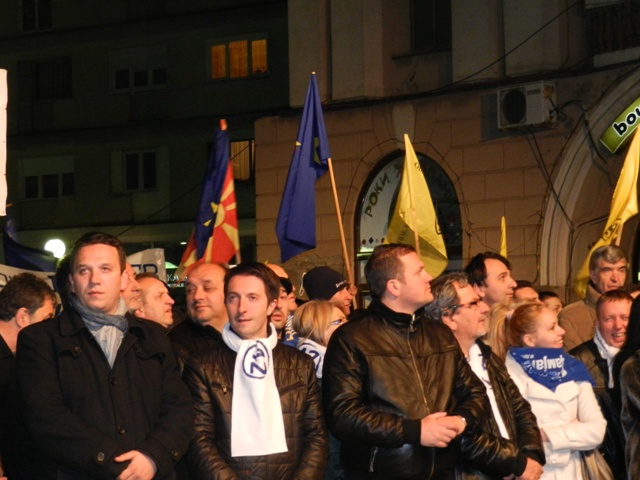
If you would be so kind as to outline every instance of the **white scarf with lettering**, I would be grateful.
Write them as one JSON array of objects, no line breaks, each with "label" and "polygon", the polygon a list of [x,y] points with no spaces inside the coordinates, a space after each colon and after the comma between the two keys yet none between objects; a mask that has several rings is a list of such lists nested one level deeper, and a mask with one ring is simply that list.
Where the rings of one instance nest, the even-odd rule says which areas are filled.
[{"label": "white scarf with lettering", "polygon": [[231,330],[229,322],[223,329],[222,336],[226,345],[237,353],[234,370],[231,431],[231,457],[266,455],[288,451],[286,440],[280,397],[275,381],[272,351],[277,344],[277,333],[275,328],[269,324],[271,332],[268,338],[244,340]]}]

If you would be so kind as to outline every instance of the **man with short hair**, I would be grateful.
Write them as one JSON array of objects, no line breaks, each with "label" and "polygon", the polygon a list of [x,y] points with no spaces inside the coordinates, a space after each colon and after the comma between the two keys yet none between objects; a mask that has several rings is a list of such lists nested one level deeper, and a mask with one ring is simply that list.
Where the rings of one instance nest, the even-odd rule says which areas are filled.
[{"label": "man with short hair", "polygon": [[513,291],[513,299],[515,302],[534,303],[543,304],[539,297],[538,293],[533,286],[531,282],[524,280],[516,280],[516,286]]},{"label": "man with short hair", "polygon": [[141,294],[140,298],[141,306],[134,313],[136,317],[150,320],[160,324],[165,328],[169,328],[173,323],[173,306],[175,302],[170,295],[166,284],[153,274],[142,274],[135,277],[140,287]]},{"label": "man with short hair", "polygon": [[191,391],[196,414],[195,429],[187,459],[192,480],[202,480],[216,478],[281,478],[322,479],[328,456],[328,440],[322,417],[320,394],[311,357],[296,349],[278,343],[275,328],[267,320],[274,308],[281,283],[274,272],[261,263],[247,261],[227,272],[224,287],[229,321],[222,333],[223,341],[212,348],[195,353],[188,359],[184,372],[184,379]]},{"label": "man with short hair", "polygon": [[413,247],[405,244],[384,244],[375,248],[365,267],[365,272],[372,298],[368,309],[357,312],[357,320],[345,324],[333,333],[326,352],[323,371],[323,398],[328,425],[335,436],[342,441],[341,456],[346,479],[380,479],[393,478],[416,479],[454,479],[458,455],[456,438],[468,428],[472,431],[484,413],[485,396],[483,383],[473,374],[448,327],[421,317],[422,308],[433,300],[430,286],[431,278]]},{"label": "man with short hair", "polygon": [[91,232],[81,236],[71,252],[69,305],[55,319],[26,327],[19,335],[17,353],[18,388],[28,433],[44,454],[37,458],[38,478],[72,478],[81,480],[111,478],[147,480],[175,478],[174,466],[187,448],[192,430],[192,409],[188,392],[179,376],[173,351],[163,328],[151,322],[139,320],[128,314],[126,305],[120,294],[129,278],[125,271],[125,251],[118,238],[103,233]]},{"label": "man with short hair", "polygon": [[33,461],[35,447],[29,439],[19,412],[19,404],[16,397],[16,385],[15,358],[18,334],[24,327],[53,318],[55,312],[56,298],[54,292],[45,281],[30,273],[20,273],[9,280],[0,292],[0,478],[2,474],[2,466],[6,476],[12,480],[32,480],[36,474]]},{"label": "man with short hair", "polygon": [[480,340],[487,332],[488,308],[471,285],[465,273],[452,273],[439,277],[431,283],[434,301],[425,307],[425,313],[430,320],[440,321],[450,328],[473,371],[484,382],[491,410],[482,423],[482,431],[463,435],[461,442],[464,475],[474,478],[502,478],[537,479],[542,475],[545,457],[535,416],[509,375],[503,362]]},{"label": "man with short hair", "polygon": [[186,305],[188,318],[169,332],[169,337],[175,349],[181,370],[187,358],[194,352],[211,347],[221,341],[221,332],[228,320],[228,316],[224,302],[224,278],[228,268],[218,263],[202,263],[193,268],[189,273],[185,282],[186,298]]},{"label": "man with short hair", "polygon": [[329,300],[338,306],[343,312],[347,316],[351,313],[351,309],[353,297],[350,292],[350,284],[340,273],[326,266],[319,266],[313,268],[302,277],[302,287],[310,300]]},{"label": "man with short hair", "polygon": [[564,339],[565,347],[568,351],[593,338],[596,318],[596,304],[599,297],[604,293],[624,286],[626,279],[628,267],[628,258],[626,252],[620,247],[613,245],[606,245],[598,248],[592,253],[589,262],[589,280],[585,298],[570,304],[563,308],[559,314],[559,323],[566,332]]},{"label": "man with short hair", "polygon": [[503,256],[493,252],[484,252],[473,257],[465,268],[465,272],[468,276],[471,284],[482,298],[483,302],[490,307],[494,304],[499,303],[509,303],[512,299],[516,283],[511,276],[511,263]]},{"label": "man with short hair", "polygon": [[596,309],[595,334],[593,338],[571,350],[570,354],[582,361],[587,367],[595,381],[594,392],[607,423],[605,438],[600,449],[615,475],[615,478],[625,478],[625,453],[624,436],[620,416],[620,409],[616,407],[612,370],[615,356],[626,342],[628,325],[633,299],[627,292],[617,289],[602,294],[596,303]]}]

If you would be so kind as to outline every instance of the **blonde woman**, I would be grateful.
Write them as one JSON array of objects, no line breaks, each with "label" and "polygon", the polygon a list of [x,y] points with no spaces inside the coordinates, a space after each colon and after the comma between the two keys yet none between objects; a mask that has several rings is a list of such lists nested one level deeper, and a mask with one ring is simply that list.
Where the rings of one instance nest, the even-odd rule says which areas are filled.
[{"label": "blonde woman", "polygon": [[322,376],[322,369],[324,357],[329,340],[333,332],[341,325],[347,321],[345,315],[341,309],[332,302],[325,300],[310,300],[297,308],[292,319],[292,324],[299,337],[298,342],[298,349],[308,354],[313,358],[316,368],[316,375],[320,383]]},{"label": "blonde woman", "polygon": [[606,423],[592,389],[593,380],[583,364],[565,352],[563,348],[564,330],[558,325],[557,316],[551,309],[539,304],[525,304],[516,308],[511,315],[497,315],[492,329],[499,334],[493,337],[504,342],[497,349],[506,352],[505,364],[511,376],[525,399],[530,403],[541,433],[546,459],[542,479],[570,479],[583,480],[581,468],[580,451],[592,450],[598,447],[604,438]]},{"label": "blonde woman", "polygon": [[[322,372],[324,357],[329,340],[334,331],[347,320],[343,311],[339,306],[327,300],[310,300],[297,308],[292,319],[292,324],[298,335],[298,348],[312,357],[316,368],[316,374],[319,385],[322,381]],[[344,478],[344,472],[340,462],[340,442],[330,434],[329,439],[330,458],[324,480],[338,480]]]}]

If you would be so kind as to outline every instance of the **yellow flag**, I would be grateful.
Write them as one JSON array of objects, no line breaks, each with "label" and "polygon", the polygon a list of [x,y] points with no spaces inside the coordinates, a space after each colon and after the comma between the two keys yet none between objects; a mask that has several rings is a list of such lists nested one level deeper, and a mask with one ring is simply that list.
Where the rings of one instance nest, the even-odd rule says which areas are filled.
[{"label": "yellow flag", "polygon": [[506,220],[504,216],[502,216],[501,219],[501,227],[500,248],[500,255],[501,255],[505,258],[507,258],[507,252],[506,231]]},{"label": "yellow flag", "polygon": [[592,252],[601,246],[611,244],[619,234],[621,228],[627,220],[638,213],[638,200],[637,183],[639,170],[640,152],[640,139],[639,135],[640,129],[637,128],[626,156],[613,196],[608,220],[601,236],[589,252],[576,276],[574,290],[581,298],[585,298],[589,276],[589,262]]},{"label": "yellow flag", "polygon": [[414,245],[425,264],[425,270],[435,278],[441,274],[446,268],[448,260],[444,243],[437,219],[435,210],[427,184],[414,150],[407,134],[404,134],[406,154],[401,183],[399,189],[395,210],[389,224],[386,240],[387,243],[404,243]]}]

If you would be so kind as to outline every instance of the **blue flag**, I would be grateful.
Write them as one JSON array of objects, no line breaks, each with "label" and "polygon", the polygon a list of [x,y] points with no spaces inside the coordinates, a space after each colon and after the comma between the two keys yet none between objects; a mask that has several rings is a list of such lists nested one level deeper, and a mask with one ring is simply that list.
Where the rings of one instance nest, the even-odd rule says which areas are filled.
[{"label": "blue flag", "polygon": [[56,271],[58,259],[54,257],[51,252],[31,247],[21,244],[14,239],[15,231],[12,218],[5,223],[2,234],[5,264],[12,267],[26,270],[48,272]]},{"label": "blue flag", "polygon": [[330,154],[318,89],[315,74],[312,74],[307,93],[295,147],[278,215],[276,226],[276,231],[281,251],[281,261],[285,262],[294,256],[316,247],[316,219],[315,196],[315,181],[328,171],[328,161]]}]

